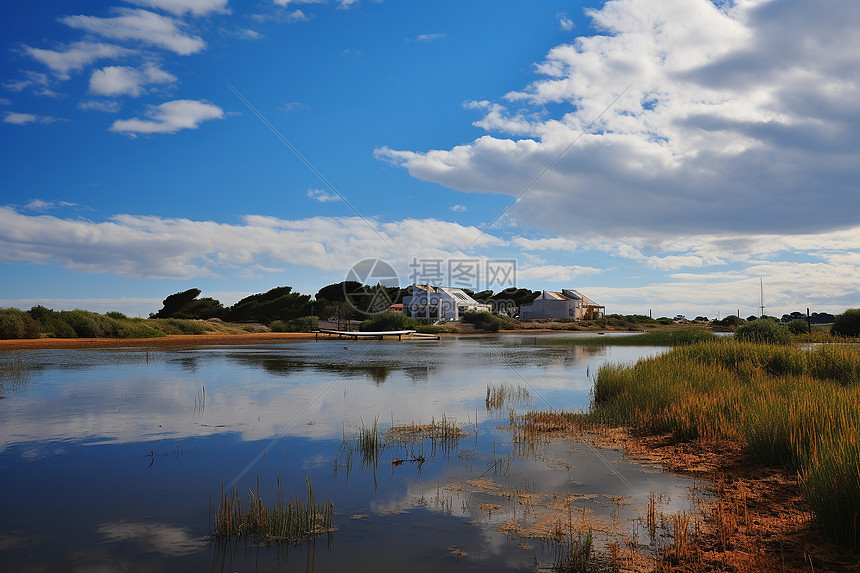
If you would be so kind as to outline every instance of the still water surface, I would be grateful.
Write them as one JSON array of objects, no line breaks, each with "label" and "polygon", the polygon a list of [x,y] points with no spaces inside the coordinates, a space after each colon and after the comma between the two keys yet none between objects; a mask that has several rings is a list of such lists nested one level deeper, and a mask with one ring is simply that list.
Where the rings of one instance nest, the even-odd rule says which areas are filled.
[{"label": "still water surface", "polygon": [[[150,349],[48,350],[0,353],[0,477],[0,569],[13,571],[340,571],[440,571],[535,571],[551,564],[555,550],[536,540],[499,532],[501,525],[535,512],[522,495],[576,497],[578,510],[597,523],[615,522],[630,536],[630,523],[655,491],[669,511],[692,510],[691,481],[631,463],[618,452],[567,442],[548,442],[525,448],[512,441],[508,410],[579,410],[588,406],[593,376],[604,362],[631,362],[662,348],[545,346],[541,336],[504,335],[499,337],[446,339],[440,342],[318,341],[292,344],[159,350]],[[259,487],[265,503],[272,504],[277,477],[284,493],[304,496],[310,479],[318,501],[334,500],[336,532],[310,543],[286,545],[212,541],[210,502],[234,482],[242,492]],[[433,448],[431,443],[386,448],[377,466],[363,464],[348,446],[361,427],[378,420],[379,428],[440,420],[444,414],[474,434],[450,448]],[[486,407],[487,388],[503,384],[528,390],[528,396],[495,411]],[[419,455],[428,461],[394,466],[390,460]]]}]

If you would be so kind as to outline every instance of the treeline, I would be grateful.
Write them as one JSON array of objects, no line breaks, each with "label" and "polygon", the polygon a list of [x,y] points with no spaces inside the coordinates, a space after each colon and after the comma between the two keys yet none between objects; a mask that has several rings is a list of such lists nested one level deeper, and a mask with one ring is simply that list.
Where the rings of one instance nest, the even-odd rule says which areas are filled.
[{"label": "treeline", "polygon": [[[324,286],[313,296],[293,292],[290,286],[277,287],[265,293],[255,294],[241,300],[231,307],[225,307],[217,300],[210,298],[198,298],[201,293],[200,289],[194,288],[168,296],[163,302],[163,308],[149,316],[156,318],[209,319],[215,318],[230,322],[255,322],[267,325],[277,322],[288,322],[311,316],[317,317],[321,320],[364,320],[370,315],[375,315],[387,311],[391,305],[401,303],[404,297],[411,294],[411,288],[385,287],[381,285],[369,286],[356,281],[345,281]],[[520,305],[531,302],[540,292],[526,289],[515,289],[495,293],[489,290],[476,293],[463,289],[479,302],[491,303],[500,312],[509,311],[512,315]]]}]

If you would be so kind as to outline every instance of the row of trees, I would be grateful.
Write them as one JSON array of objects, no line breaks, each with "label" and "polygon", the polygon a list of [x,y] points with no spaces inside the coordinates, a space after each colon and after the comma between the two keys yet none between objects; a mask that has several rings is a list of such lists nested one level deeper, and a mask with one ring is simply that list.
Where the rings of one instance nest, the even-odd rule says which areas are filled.
[{"label": "row of trees", "polygon": [[[295,292],[289,286],[277,287],[265,293],[255,294],[241,300],[231,307],[224,307],[219,301],[212,298],[198,298],[201,293],[200,289],[194,288],[173,294],[164,299],[162,308],[149,316],[156,318],[205,319],[215,318],[231,322],[257,322],[268,325],[276,321],[286,322],[313,315],[321,319],[360,320],[387,310],[390,305],[399,303],[412,292],[410,288],[385,287],[381,285],[370,286],[354,281],[345,281],[324,286],[313,297]],[[522,304],[530,303],[540,292],[526,289],[513,289],[496,293],[490,290],[474,293],[465,289],[476,301],[489,303],[499,310],[508,310],[511,315]]]}]

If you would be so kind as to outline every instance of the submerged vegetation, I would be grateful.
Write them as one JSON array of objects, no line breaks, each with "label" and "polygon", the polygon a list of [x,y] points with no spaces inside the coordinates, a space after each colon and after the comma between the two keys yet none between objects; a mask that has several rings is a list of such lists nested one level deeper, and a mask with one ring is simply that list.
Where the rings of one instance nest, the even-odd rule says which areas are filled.
[{"label": "submerged vegetation", "polygon": [[606,365],[599,370],[595,382],[593,406],[589,418],[595,422],[629,427],[632,431],[644,434],[670,433],[680,440],[733,441],[742,443],[751,456],[762,464],[785,468],[798,474],[800,487],[823,533],[847,547],[860,548],[860,397],[860,351],[847,346],[823,346],[809,351],[783,345],[759,344],[728,339],[678,347],[663,355],[645,359],[632,366]]},{"label": "submerged vegetation", "polygon": [[512,408],[529,403],[531,400],[531,396],[527,388],[517,384],[515,385],[505,382],[498,385],[487,385],[487,390],[485,404],[487,411],[501,411],[504,407]]},{"label": "submerged vegetation", "polygon": [[333,521],[334,508],[332,500],[322,505],[316,503],[314,489],[307,479],[307,502],[302,502],[297,495],[286,502],[280,488],[280,478],[277,479],[276,502],[270,509],[265,507],[259,491],[259,478],[256,492],[249,490],[247,509],[243,509],[241,497],[236,486],[229,497],[222,487],[221,497],[214,513],[214,537],[251,537],[259,540],[281,542],[298,542],[325,533],[334,532]]}]

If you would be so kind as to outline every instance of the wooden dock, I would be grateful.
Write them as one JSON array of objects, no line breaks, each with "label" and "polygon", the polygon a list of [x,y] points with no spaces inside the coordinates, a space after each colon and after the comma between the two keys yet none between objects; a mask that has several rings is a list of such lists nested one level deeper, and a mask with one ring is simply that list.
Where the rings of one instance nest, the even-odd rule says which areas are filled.
[{"label": "wooden dock", "polygon": [[360,338],[371,338],[379,340],[383,339],[386,336],[397,336],[398,340],[401,340],[403,335],[411,335],[416,334],[415,330],[381,331],[372,332],[350,331],[345,331],[325,329],[321,329],[315,332],[317,340],[320,334],[335,335],[341,338],[346,337],[357,341]]}]

